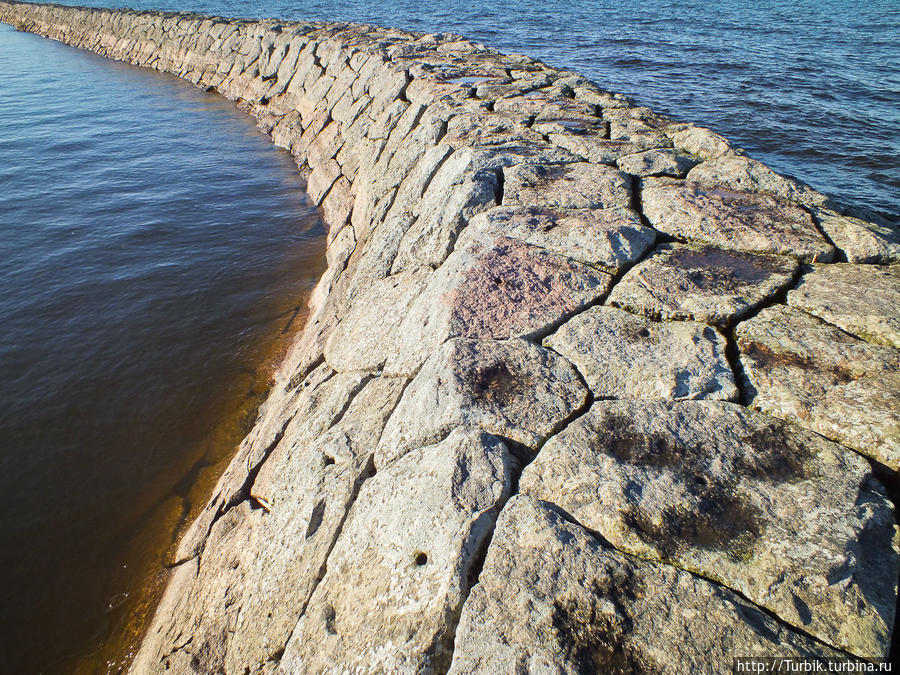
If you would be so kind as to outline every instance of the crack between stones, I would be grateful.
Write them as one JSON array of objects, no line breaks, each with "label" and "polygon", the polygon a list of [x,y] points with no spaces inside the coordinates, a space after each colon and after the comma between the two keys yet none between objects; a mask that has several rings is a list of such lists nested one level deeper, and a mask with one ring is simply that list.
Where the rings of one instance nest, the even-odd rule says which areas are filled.
[{"label": "crack between stones", "polygon": [[[297,622],[284,644],[269,656],[269,661],[280,661],[297,628],[300,621],[304,616],[315,592],[327,573],[328,561],[339,539],[351,511],[357,500],[362,487],[365,482],[377,474],[378,470],[374,463],[374,449],[369,455],[346,503],[346,507],[329,545],[322,564],[317,573],[308,596],[297,616]],[[368,382],[376,378],[370,375],[353,393],[339,415],[329,427],[329,429],[338,424],[356,397]],[[385,419],[390,418],[403,396],[412,379],[410,378],[404,386],[391,412]],[[384,428],[383,426],[377,440],[373,445],[373,449],[379,444]]]},{"label": "crack between stones", "polygon": [[864,659],[842,648],[831,644],[784,620],[773,611],[756,603],[737,590],[719,580],[681,566],[670,560],[656,559],[639,555],[622,550],[612,544],[598,532],[586,526],[571,514],[557,504],[544,500],[538,500],[551,508],[565,520],[579,527],[593,537],[604,547],[615,551],[627,557],[657,565],[665,565],[679,570],[713,585],[719,588],[727,590],[769,617],[779,625],[792,632],[803,636],[821,646],[836,651],[841,655],[855,661],[860,661]]},{"label": "crack between stones", "polygon": [[[573,370],[585,389],[586,399],[584,403],[556,425],[547,436],[533,449],[499,435],[491,434],[502,441],[507,447],[515,463],[511,471],[509,495],[498,507],[491,528],[475,556],[468,574],[469,582],[458,611],[448,624],[447,631],[452,635],[447,664],[447,670],[452,664],[455,648],[456,634],[460,618],[474,586],[478,583],[494,533],[497,521],[509,501],[519,493],[519,481],[527,466],[536,459],[543,447],[553,438],[589,411],[594,402],[594,396],[578,370],[573,366]],[[446,670],[438,671],[438,675],[445,675]]]}]

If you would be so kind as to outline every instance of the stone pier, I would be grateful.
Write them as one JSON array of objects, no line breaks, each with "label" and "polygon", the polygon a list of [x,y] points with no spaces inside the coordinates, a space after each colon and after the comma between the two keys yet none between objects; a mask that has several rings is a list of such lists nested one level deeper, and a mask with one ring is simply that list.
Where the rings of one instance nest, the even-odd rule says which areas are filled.
[{"label": "stone pier", "polygon": [[673,121],[572,73],[447,34],[419,34],[354,24],[227,19],[202,15],[93,9],[0,1],[0,21],[134,65],[171,73],[232,99],[308,172],[308,191],[328,226],[326,271],[311,298],[309,320],[280,369],[271,394],[203,511],[181,540],[170,581],[131,670],[136,673],[725,673],[736,656],[887,656],[897,600],[898,530],[891,491],[900,462],[900,242],[892,226],[853,218],[811,187],[772,171],[708,129]]}]

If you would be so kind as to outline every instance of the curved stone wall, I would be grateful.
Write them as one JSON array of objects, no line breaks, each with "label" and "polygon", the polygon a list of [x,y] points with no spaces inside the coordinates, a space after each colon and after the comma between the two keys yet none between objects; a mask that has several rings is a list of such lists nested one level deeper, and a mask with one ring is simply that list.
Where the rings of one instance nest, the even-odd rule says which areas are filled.
[{"label": "curved stone wall", "polygon": [[0,21],[137,65],[169,72],[233,99],[308,171],[308,191],[328,223],[327,270],[313,295],[308,324],[293,346],[261,415],[179,548],[169,585],[133,666],[133,672],[730,672],[735,655],[885,655],[889,649],[897,596],[898,535],[893,506],[881,481],[895,481],[900,458],[900,244],[894,229],[843,214],[811,187],[778,175],[707,129],[674,122],[584,79],[523,56],[505,55],[453,35],[422,35],[360,25],[237,20],[191,15],[0,2]]}]

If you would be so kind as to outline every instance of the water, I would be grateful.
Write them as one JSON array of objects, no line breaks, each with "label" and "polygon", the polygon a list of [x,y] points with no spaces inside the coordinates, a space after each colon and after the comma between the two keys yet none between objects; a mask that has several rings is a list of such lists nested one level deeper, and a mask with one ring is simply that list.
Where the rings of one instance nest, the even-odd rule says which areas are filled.
[{"label": "water", "polygon": [[[3,667],[17,672],[98,670],[136,629],[155,583],[177,527],[201,501],[250,420],[282,340],[301,318],[294,313],[321,266],[319,228],[303,199],[290,158],[272,148],[230,104],[164,76],[118,64],[3,27],[0,31],[0,362],[0,482],[7,499],[0,523],[2,565],[9,575],[0,602]],[[358,21],[428,32],[454,31],[506,51],[523,52],[574,70],[675,118],[709,125],[777,170],[794,175],[849,204],[900,216],[900,10],[895,0],[820,0],[737,2],[497,0],[489,4],[454,0],[259,2],[224,0],[131,0],[135,8],[190,10],[226,15]]]},{"label": "water", "polygon": [[170,76],[144,71],[0,26],[0,467],[0,491],[5,497],[0,520],[0,569],[5,570],[0,600],[0,672],[96,672],[140,625],[141,614],[158,582],[177,525],[208,498],[212,484],[250,424],[284,342],[303,323],[300,307],[322,269],[322,227],[289,154],[275,148],[231,103]]},{"label": "water", "polygon": [[[493,0],[489,3],[457,0],[328,0],[247,2],[234,0],[130,0],[130,7],[197,11],[222,15],[355,21],[425,32],[454,31],[503,51],[526,53],[555,66],[573,69],[611,90],[631,95],[640,103],[678,119],[710,126],[779,172],[796,176],[847,205],[869,208],[900,220],[900,4],[895,0],[761,0],[681,0]],[[108,0],[107,6],[120,6],[123,0]]]}]

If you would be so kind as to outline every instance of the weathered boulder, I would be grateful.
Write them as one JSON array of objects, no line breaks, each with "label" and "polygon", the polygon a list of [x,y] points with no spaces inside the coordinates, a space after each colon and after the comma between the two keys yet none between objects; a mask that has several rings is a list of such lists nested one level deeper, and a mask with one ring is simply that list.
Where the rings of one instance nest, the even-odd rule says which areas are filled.
[{"label": "weathered boulder", "polygon": [[828,201],[826,197],[796,179],[779,175],[759,161],[743,155],[733,154],[726,154],[702,163],[690,171],[687,179],[711,185],[718,185],[741,191],[768,193],[782,199],[808,205],[821,205]]},{"label": "weathered boulder", "polygon": [[856,336],[872,342],[900,348],[900,265],[885,267],[870,265],[835,264],[816,266],[802,277],[799,283],[787,296],[787,304],[814,315]]},{"label": "weathered boulder", "polygon": [[886,657],[890,641],[900,560],[892,506],[873,477],[868,463],[856,454],[806,431],[734,404],[713,402],[680,402],[598,401],[586,414],[548,442],[520,478],[521,492],[558,505],[620,550],[646,558],[668,562],[726,585],[804,632],[861,656]]},{"label": "weathered boulder", "polygon": [[711,160],[724,155],[731,155],[735,153],[727,139],[707,128],[685,123],[675,123],[664,128],[667,135],[672,141],[674,146],[704,160]]},{"label": "weathered boulder", "polygon": [[[809,213],[791,203],[766,194],[739,191],[718,185],[649,177],[642,182],[641,201],[646,216],[654,228],[676,237],[738,251],[789,255],[804,261],[828,262],[834,256],[834,249],[819,233]],[[701,164],[692,174],[705,165]]]},{"label": "weathered boulder", "polygon": [[506,206],[531,206],[558,209],[576,208],[583,209],[626,208],[631,205],[631,188],[629,179],[625,174],[611,167],[585,162],[560,164],[520,164],[504,169],[503,197],[502,204]]},{"label": "weathered boulder", "polygon": [[791,258],[773,255],[757,255],[725,250],[709,246],[691,246],[675,244],[663,244],[649,257],[629,271],[613,289],[607,300],[608,304],[659,319],[670,320],[690,319],[707,323],[726,325],[749,314],[767,299],[785,290],[791,283],[798,266]]},{"label": "weathered boulder", "polygon": [[475,215],[458,239],[457,246],[462,246],[471,238],[479,238],[485,236],[513,238],[597,267],[611,273],[616,273],[636,262],[655,242],[656,234],[651,228],[644,226],[637,212],[627,208],[605,209],[576,209],[554,210],[538,207],[513,207],[503,206]]},{"label": "weathered boulder", "polygon": [[431,276],[430,268],[408,271],[374,281],[354,299],[346,316],[331,334],[325,345],[324,352],[327,363],[338,372],[353,371],[375,371],[381,368],[390,354],[395,353],[401,340],[400,325],[409,306],[420,294]]},{"label": "weathered boulder", "polygon": [[252,489],[254,507],[264,504],[268,512],[255,523],[250,545],[245,553],[243,587],[239,613],[230,634],[225,666],[227,672],[238,672],[247,667],[260,668],[282,652],[314,589],[361,484],[372,473],[372,449],[368,439],[381,432],[406,383],[404,379],[376,378],[367,383],[351,402],[339,422],[311,441],[288,443],[278,449],[262,467]]},{"label": "weathered boulder", "polygon": [[737,394],[734,378],[726,357],[726,340],[715,328],[695,322],[658,322],[611,307],[593,307],[570,320],[543,341],[544,346],[554,350],[575,364],[596,398],[698,399],[705,398],[733,400]]},{"label": "weathered boulder", "polygon": [[485,339],[533,338],[545,334],[564,317],[604,297],[612,285],[612,276],[586,265],[511,238],[483,236],[477,239],[471,237],[454,251],[411,305],[399,327],[398,339],[393,343],[376,347],[376,351],[389,353],[385,369],[390,374],[412,375],[441,344],[454,337]]},{"label": "weathered boulder", "polygon": [[661,135],[645,137],[632,136],[627,139],[607,139],[593,127],[578,127],[570,123],[556,124],[544,124],[536,123],[535,128],[548,134],[550,142],[573,153],[580,158],[596,164],[604,164],[615,165],[623,158],[667,145],[666,141]]},{"label": "weathered boulder", "polygon": [[587,403],[587,391],[573,367],[558,355],[523,340],[500,341],[455,339],[446,343],[428,359],[407,389],[387,425],[376,450],[376,467],[383,467],[411,449],[436,441],[457,426],[479,428],[501,438],[534,449],[556,431],[575,412]]},{"label": "weathered boulder", "polygon": [[642,177],[658,177],[665,176],[679,178],[683,178],[691,168],[698,164],[695,160],[670,148],[654,149],[623,156],[617,159],[617,166],[626,173]]},{"label": "weathered boulder", "polygon": [[530,672],[576,674],[587,673],[730,673],[735,656],[838,656],[836,652],[788,628],[727,589],[671,566],[648,562],[608,548],[581,527],[568,521],[552,506],[523,495],[513,497],[500,515],[483,569],[462,611],[450,674]]},{"label": "weathered boulder", "polygon": [[247,484],[287,434],[311,438],[326,430],[365,380],[361,374],[337,374],[323,363],[297,383],[288,382],[280,397],[271,397],[263,410],[255,427],[242,443],[235,457],[219,480],[210,500],[183,536],[175,555],[177,562],[196,556],[203,550],[205,538],[214,522],[228,509],[246,498]]},{"label": "weathered boulder", "polygon": [[838,249],[839,259],[852,263],[891,263],[900,261],[900,231],[895,227],[869,222],[825,208],[813,208],[812,211],[820,228]]},{"label": "weathered boulder", "polygon": [[780,418],[790,420],[850,447],[896,470],[900,469],[900,376],[900,350],[868,343],[801,311],[785,306],[775,306],[764,310],[757,316],[737,326],[735,336],[746,381],[743,385],[750,406]]},{"label": "weathered boulder", "polygon": [[502,443],[486,433],[456,429],[440,443],[410,452],[366,481],[328,560],[327,570],[300,619],[280,662],[280,672],[444,672],[452,656],[455,621],[466,598],[478,558],[492,531],[496,516],[510,491],[510,456]]}]

